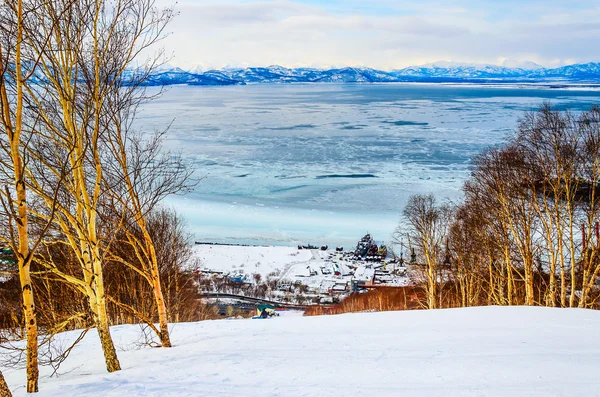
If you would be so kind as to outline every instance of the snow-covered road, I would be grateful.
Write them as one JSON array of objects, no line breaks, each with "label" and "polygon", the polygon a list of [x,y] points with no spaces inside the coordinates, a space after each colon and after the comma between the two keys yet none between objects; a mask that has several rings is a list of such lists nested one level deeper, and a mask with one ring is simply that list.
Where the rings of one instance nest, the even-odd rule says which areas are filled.
[{"label": "snow-covered road", "polygon": [[[514,307],[482,307],[484,308],[349,314],[336,316],[305,317],[292,313],[268,320],[224,320],[172,325],[172,337],[175,347],[168,349],[139,348],[135,346],[138,330],[136,326],[119,326],[111,328],[124,370],[111,374],[105,372],[97,336],[93,332],[78,346],[61,369],[64,374],[58,378],[47,378],[49,370],[43,369],[39,396],[162,396],[288,396],[407,396],[482,397],[525,396],[529,397],[570,396],[592,397],[600,395],[600,338],[600,312],[587,310]],[[24,371],[2,369],[16,396],[24,396]]]}]

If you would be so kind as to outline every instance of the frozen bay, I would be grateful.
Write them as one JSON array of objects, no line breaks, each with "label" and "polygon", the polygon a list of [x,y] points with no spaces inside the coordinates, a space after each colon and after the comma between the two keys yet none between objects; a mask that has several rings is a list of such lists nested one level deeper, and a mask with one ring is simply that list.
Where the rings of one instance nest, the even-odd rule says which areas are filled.
[{"label": "frozen bay", "polygon": [[139,126],[147,131],[164,128],[172,122],[165,143],[167,149],[181,153],[202,179],[195,191],[183,197],[170,198],[168,203],[179,208],[198,241],[281,244],[325,243],[349,246],[368,230],[379,240],[389,240],[408,196],[415,193],[434,193],[437,197],[459,200],[461,186],[469,172],[470,158],[488,147],[499,144],[515,129],[522,112],[538,109],[545,101],[561,108],[579,111],[600,103],[600,91],[574,87],[523,86],[519,87],[424,84],[297,84],[291,85],[266,84],[262,85],[219,87],[175,86],[140,111]]}]

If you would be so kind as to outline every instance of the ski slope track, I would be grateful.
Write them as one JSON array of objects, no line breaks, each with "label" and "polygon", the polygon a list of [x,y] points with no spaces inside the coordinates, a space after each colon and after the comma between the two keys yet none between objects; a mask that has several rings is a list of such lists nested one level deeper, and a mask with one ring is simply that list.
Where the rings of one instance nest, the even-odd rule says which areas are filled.
[{"label": "ski slope track", "polygon": [[[279,317],[265,320],[223,320],[173,324],[171,337],[175,347],[170,349],[138,347],[139,327],[129,325],[112,327],[111,331],[117,346],[123,370],[112,374],[106,373],[97,334],[90,332],[76,348],[61,369],[61,377],[49,378],[49,368],[42,368],[39,396],[162,396],[253,396],[320,396],[442,396],[446,397],[555,396],[600,396],[600,338],[600,311],[522,307],[481,307],[464,309],[344,314],[335,316],[305,317],[295,313],[286,313]],[[25,371],[1,368],[16,396],[24,396]],[[75,333],[61,334],[66,341],[75,337]]]}]

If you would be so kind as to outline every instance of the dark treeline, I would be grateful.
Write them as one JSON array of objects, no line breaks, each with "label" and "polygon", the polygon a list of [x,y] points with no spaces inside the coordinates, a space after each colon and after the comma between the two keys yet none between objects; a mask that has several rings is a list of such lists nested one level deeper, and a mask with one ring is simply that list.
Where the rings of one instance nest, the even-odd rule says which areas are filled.
[{"label": "dark treeline", "polygon": [[513,136],[501,147],[489,149],[475,158],[471,175],[464,187],[464,201],[457,205],[439,203],[433,195],[417,195],[410,198],[404,212],[405,219],[395,238],[409,243],[416,253],[417,273],[424,292],[424,306],[429,308],[483,305],[535,305],[590,308],[597,307],[599,298],[600,252],[600,108],[594,106],[588,111],[577,114],[552,110],[547,104],[538,111],[525,114]]}]

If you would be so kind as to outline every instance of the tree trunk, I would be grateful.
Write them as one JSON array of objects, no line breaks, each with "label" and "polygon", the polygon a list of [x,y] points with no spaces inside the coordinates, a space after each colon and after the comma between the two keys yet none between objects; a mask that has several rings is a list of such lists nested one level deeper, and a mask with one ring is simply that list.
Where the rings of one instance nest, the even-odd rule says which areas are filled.
[{"label": "tree trunk", "polygon": [[153,290],[159,316],[160,334],[161,345],[164,347],[171,347],[170,334],[169,336],[167,311],[161,285],[157,259],[154,245],[145,227],[144,230],[145,240],[152,260],[151,269],[151,276],[153,284]]},{"label": "tree trunk", "polygon": [[[0,100],[4,114],[2,116],[3,130],[7,135],[10,146],[10,154],[13,170],[13,179],[16,197],[16,224],[18,240],[12,248],[15,252],[18,265],[19,277],[21,287],[27,344],[26,364],[27,380],[27,385],[26,389],[28,393],[38,392],[38,380],[39,376],[38,361],[38,334],[35,305],[30,273],[30,265],[31,261],[29,247],[27,193],[26,195],[24,164],[20,146],[21,142],[23,110],[23,89],[24,82],[21,69],[21,46],[23,38],[23,7],[22,0],[18,0],[16,4],[17,27],[16,31],[15,64],[16,101],[14,112],[14,125],[11,120],[10,103],[4,80],[0,90]],[[0,59],[0,73],[4,74],[5,66]],[[13,201],[9,198],[10,204],[13,208]],[[2,52],[0,47],[0,58],[2,57]]]},{"label": "tree trunk", "polygon": [[556,307],[557,284],[556,275],[556,270],[557,266],[556,259],[556,251],[552,242],[551,230],[547,230],[547,248],[550,253],[550,258],[549,281],[549,285],[546,297],[546,305],[549,306]]},{"label": "tree trunk", "polygon": [[553,264],[551,267],[550,271],[549,290],[547,297],[547,305],[552,307],[556,307],[556,273],[555,275],[556,270],[556,266]]},{"label": "tree trunk", "polygon": [[107,370],[109,372],[119,371],[121,368],[110,332],[108,318],[106,310],[106,302],[101,265],[97,260],[94,266],[95,277],[97,278],[95,285],[95,310],[95,323],[101,343],[105,359]]},{"label": "tree trunk", "polygon": [[26,194],[21,166],[20,155],[15,167],[16,189],[18,208],[18,218],[17,225],[19,241],[17,256],[19,271],[19,277],[22,290],[22,296],[27,344],[26,366],[27,378],[27,393],[33,393],[38,392],[38,380],[39,376],[38,359],[38,332],[34,299],[34,295],[31,282],[30,269],[30,263],[28,241],[28,232]]},{"label": "tree trunk", "polygon": [[487,296],[487,304],[490,305],[495,301],[495,286],[493,278],[492,260],[490,259],[488,262],[488,268],[489,286]]},{"label": "tree trunk", "polygon": [[561,283],[561,290],[560,297],[561,307],[566,307],[566,273],[565,268],[564,261],[561,261],[560,267]]},{"label": "tree trunk", "polygon": [[27,358],[26,362],[27,382],[27,393],[34,393],[38,392],[38,381],[39,377],[38,358],[38,333],[33,294],[31,287],[31,281],[29,275],[29,271],[26,272],[27,280],[22,295],[25,315],[27,343]]},{"label": "tree trunk", "polygon": [[533,271],[533,259],[528,254],[524,261],[525,273],[525,279],[526,301],[526,305],[531,306],[535,305],[534,296],[534,290],[533,281],[534,283],[533,276],[534,278]]},{"label": "tree trunk", "polygon": [[26,193],[21,166],[20,155],[15,167],[16,189],[18,207],[18,227],[19,245],[17,255],[19,270],[19,277],[22,290],[22,298],[26,333],[27,345],[26,365],[27,379],[27,393],[38,393],[38,380],[39,376],[38,359],[38,332],[34,299],[34,295],[32,287],[30,271],[30,264],[28,240],[28,231]]},{"label": "tree trunk", "polygon": [[121,368],[110,332],[104,299],[103,303],[97,302],[95,303],[96,309],[96,313],[94,313],[94,320],[100,340],[105,359],[106,366],[108,372],[112,372],[119,371]]},{"label": "tree trunk", "polygon": [[103,278],[102,265],[97,248],[90,247],[82,253],[82,257],[85,261],[84,272],[86,294],[88,298],[90,311],[92,312],[94,323],[99,336],[108,372],[114,372],[120,370],[120,365],[113,342],[111,337],[108,318],[106,310],[106,301]]},{"label": "tree trunk", "polygon": [[10,390],[2,374],[2,372],[0,372],[0,397],[12,397],[11,391]]},{"label": "tree trunk", "polygon": [[437,272],[434,265],[428,265],[429,269],[427,270],[428,286],[427,296],[428,304],[428,309],[435,309],[438,307],[437,302]]},{"label": "tree trunk", "polygon": [[[566,307],[566,303],[567,299],[566,294],[567,294],[566,273],[566,268],[564,250],[564,245],[562,227],[559,219],[557,222],[557,227],[558,255],[560,270],[560,307]],[[559,214],[557,217],[561,215]]]},{"label": "tree trunk", "polygon": [[160,287],[160,279],[153,275],[154,289],[154,293],[159,315],[160,336],[162,347],[172,347],[169,334],[167,318],[167,312],[161,288]]},{"label": "tree trunk", "polygon": [[504,251],[504,260],[506,264],[507,295],[506,299],[509,307],[513,304],[514,289],[513,270],[508,244],[505,244]]},{"label": "tree trunk", "polygon": [[569,301],[569,307],[575,307],[576,289],[577,281],[576,274],[576,270],[575,249],[572,235],[571,233],[570,240],[570,244],[571,266],[571,291]]}]

